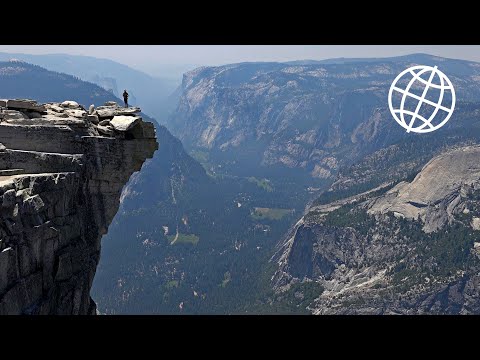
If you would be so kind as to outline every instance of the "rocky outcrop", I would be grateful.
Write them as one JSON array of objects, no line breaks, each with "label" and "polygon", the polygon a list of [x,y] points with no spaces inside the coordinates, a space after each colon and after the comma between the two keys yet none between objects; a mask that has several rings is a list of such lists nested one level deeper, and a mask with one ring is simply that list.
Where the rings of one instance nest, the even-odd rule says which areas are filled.
[{"label": "rocky outcrop", "polygon": [[112,102],[95,110],[92,106],[88,111],[74,101],[42,104],[25,100],[0,100],[0,314],[96,314],[96,305],[90,297],[90,290],[100,255],[101,240],[117,211],[122,189],[132,174],[140,169],[147,158],[151,158],[158,147],[153,124],[142,120],[138,108],[121,108]]},{"label": "rocky outcrop", "polygon": [[369,191],[326,204],[318,204],[310,207],[304,216],[294,227],[274,258],[279,267],[273,279],[273,286],[280,294],[288,291],[295,283],[316,282],[325,290],[308,307],[313,314],[478,314],[480,310],[480,225],[480,173],[478,163],[480,156],[480,146],[472,145],[446,151],[430,160],[411,182],[403,181],[395,186],[387,184]]},{"label": "rocky outcrop", "polygon": [[370,202],[368,212],[372,214],[379,213],[384,214],[390,212],[397,216],[412,219],[420,219],[424,224],[424,231],[430,232],[440,229],[447,223],[454,221],[454,212],[471,189],[480,189],[480,146],[470,146],[451,151],[436,157],[427,164],[411,183],[402,182],[382,196]]}]

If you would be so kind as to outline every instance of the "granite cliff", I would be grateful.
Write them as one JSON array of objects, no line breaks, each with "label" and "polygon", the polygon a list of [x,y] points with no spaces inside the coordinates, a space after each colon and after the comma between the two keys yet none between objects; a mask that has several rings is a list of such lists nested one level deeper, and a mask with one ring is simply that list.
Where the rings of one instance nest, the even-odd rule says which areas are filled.
[{"label": "granite cliff", "polygon": [[[375,59],[370,61],[353,60],[325,63],[245,63],[195,69],[184,75],[179,103],[169,122],[172,133],[180,138],[187,150],[202,154],[210,163],[221,166],[221,172],[240,175],[273,177],[303,177],[309,186],[334,179],[340,169],[358,161],[369,153],[393,144],[407,137],[405,131],[392,121],[387,106],[387,97],[390,84],[397,74],[412,65],[437,65],[447,73],[454,84],[459,98],[463,101],[477,101],[479,94],[480,69],[477,63],[417,54],[394,58]],[[455,122],[449,122],[448,129],[455,127]]]},{"label": "granite cliff", "polygon": [[478,202],[480,191],[480,174],[478,164],[480,145],[467,145],[446,150],[429,161],[413,179],[394,183],[389,182],[365,192],[326,203],[314,203],[295,227],[274,258],[280,267],[272,280],[278,292],[283,293],[299,283],[318,284],[321,289],[307,307],[313,314],[478,314],[480,310],[480,236],[480,209]]},{"label": "granite cliff", "polygon": [[154,126],[137,115],[139,108],[120,108],[112,101],[96,108],[92,106],[87,110],[74,101],[41,104],[27,100],[0,100],[0,314],[96,314],[96,306],[90,296],[90,290],[100,256],[101,240],[118,209],[122,189],[133,173],[140,170],[145,160],[152,157],[158,147]]}]

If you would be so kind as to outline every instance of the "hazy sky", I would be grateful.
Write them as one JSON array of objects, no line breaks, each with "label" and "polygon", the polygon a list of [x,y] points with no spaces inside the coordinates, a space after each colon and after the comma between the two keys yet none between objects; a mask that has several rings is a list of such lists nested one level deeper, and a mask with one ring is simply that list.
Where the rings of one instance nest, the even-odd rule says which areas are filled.
[{"label": "hazy sky", "polygon": [[283,45],[279,46],[261,45],[125,45],[7,45],[0,45],[0,52],[5,52],[37,54],[62,53],[91,56],[111,59],[138,69],[154,74],[165,69],[165,65],[171,66],[186,67],[204,65],[216,65],[248,61],[284,61],[306,59],[314,59],[318,60],[337,57],[378,57],[402,55],[421,52],[440,56],[480,61],[480,45],[386,45],[382,46],[366,45]]}]

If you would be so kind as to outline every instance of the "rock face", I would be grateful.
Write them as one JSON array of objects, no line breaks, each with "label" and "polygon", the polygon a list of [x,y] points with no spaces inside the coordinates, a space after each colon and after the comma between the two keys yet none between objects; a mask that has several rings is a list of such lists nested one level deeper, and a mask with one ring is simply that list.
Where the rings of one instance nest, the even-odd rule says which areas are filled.
[{"label": "rock face", "polygon": [[[96,314],[96,306],[90,297],[90,290],[100,255],[101,239],[117,211],[122,188],[134,172],[139,171],[146,159],[151,158],[158,147],[153,124],[144,121],[134,114],[140,109],[124,109],[112,104],[102,107],[103,112],[94,111],[90,114],[80,105],[72,101],[57,103],[38,104],[34,101],[16,100],[0,100],[0,204],[0,314]],[[130,126],[114,126],[110,122],[116,114],[121,114],[123,124],[128,122],[126,113],[131,114]],[[106,120],[103,132],[96,123]]]},{"label": "rock face", "polygon": [[[464,100],[476,101],[478,94],[479,64],[428,56],[412,55],[393,59],[376,59],[369,61],[352,60],[335,63],[246,63],[196,69],[184,75],[182,86],[182,95],[177,109],[170,121],[172,132],[181,139],[187,149],[191,149],[209,154],[209,160],[219,163],[225,168],[231,160],[235,162],[229,171],[234,172],[243,167],[253,168],[265,177],[269,168],[282,168],[287,175],[302,173],[309,181],[331,179],[341,167],[357,161],[370,152],[392,144],[406,136],[405,132],[393,121],[387,107],[387,96],[390,85],[396,75],[413,64],[436,64],[447,72]],[[456,126],[458,122],[452,121],[448,127]]]},{"label": "rock face", "polygon": [[387,184],[363,193],[324,204],[314,204],[297,224],[274,258],[280,266],[273,279],[274,286],[280,294],[289,290],[294,283],[317,282],[324,290],[309,306],[309,310],[316,314],[478,314],[480,310],[480,237],[479,228],[480,204],[480,174],[478,162],[480,158],[480,145],[472,145],[446,151],[430,160],[411,181],[403,181],[395,186]]},{"label": "rock face", "polygon": [[419,219],[425,223],[423,231],[430,232],[439,230],[448,222],[453,222],[454,218],[453,213],[470,189],[479,186],[480,172],[480,146],[470,146],[448,152],[432,159],[411,183],[401,182],[383,196],[373,200],[369,207],[368,212],[372,214],[379,213],[384,214],[390,212],[402,217],[413,219]]}]

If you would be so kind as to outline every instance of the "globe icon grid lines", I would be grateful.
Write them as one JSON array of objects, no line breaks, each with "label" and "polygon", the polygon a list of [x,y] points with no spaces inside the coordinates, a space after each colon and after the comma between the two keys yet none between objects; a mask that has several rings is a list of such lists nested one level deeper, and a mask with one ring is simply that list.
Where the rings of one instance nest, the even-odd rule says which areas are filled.
[{"label": "globe icon grid lines", "polygon": [[[426,133],[436,130],[444,125],[450,118],[454,110],[455,104],[455,91],[452,84],[446,75],[436,67],[418,65],[410,67],[399,74],[392,83],[388,96],[389,107],[393,117],[397,122],[409,132]],[[434,107],[433,111],[427,119],[419,113],[424,103]],[[439,90],[439,94],[437,102],[430,100],[426,98],[427,94],[430,89],[435,89]],[[394,108],[392,98],[395,92],[402,95],[399,109]],[[407,75],[413,76],[404,89],[403,89],[396,84]],[[418,100],[415,109],[405,109],[407,98]],[[417,84],[424,84],[423,93],[419,96],[410,90]],[[437,116],[440,110],[446,114],[442,120],[436,125],[431,123]],[[448,91],[451,95],[451,103],[450,107],[443,106],[443,102]],[[439,84],[434,82],[435,76],[439,78]],[[421,75],[428,75],[428,80],[423,79]],[[404,117],[411,116],[409,121]],[[415,126],[416,121],[422,124]]]}]

